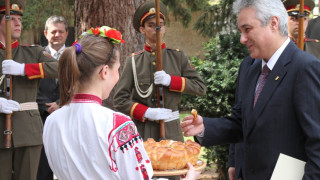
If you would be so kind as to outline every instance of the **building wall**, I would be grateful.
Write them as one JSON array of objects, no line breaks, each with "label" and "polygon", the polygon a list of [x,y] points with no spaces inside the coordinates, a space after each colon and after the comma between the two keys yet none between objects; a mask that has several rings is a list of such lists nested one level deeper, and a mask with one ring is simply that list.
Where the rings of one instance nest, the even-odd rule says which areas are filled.
[{"label": "building wall", "polygon": [[169,16],[170,20],[170,24],[166,26],[166,33],[164,39],[166,43],[167,47],[177,49],[183,50],[188,56],[191,56],[204,57],[203,44],[203,43],[208,41],[208,38],[205,38],[200,35],[197,31],[193,30],[193,25],[201,14],[201,12],[194,12],[196,13],[192,13],[192,20],[189,24],[188,28],[183,27],[183,25],[179,22],[175,21],[175,19],[173,16]]}]

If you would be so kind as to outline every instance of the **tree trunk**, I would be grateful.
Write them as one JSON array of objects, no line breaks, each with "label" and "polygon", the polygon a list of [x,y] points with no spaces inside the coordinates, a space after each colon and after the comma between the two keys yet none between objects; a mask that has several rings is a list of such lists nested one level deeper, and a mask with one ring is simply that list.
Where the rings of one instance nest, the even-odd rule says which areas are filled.
[{"label": "tree trunk", "polygon": [[[115,28],[120,31],[123,35],[123,39],[125,40],[125,44],[121,44],[120,54],[121,64],[121,70],[123,66],[125,58],[131,54],[131,53],[142,49],[144,44],[143,38],[141,34],[136,32],[133,27],[133,16],[136,9],[144,0],[79,0],[75,0],[75,37],[77,37],[83,32],[87,30],[92,27],[96,27],[106,25]],[[102,103],[109,108],[113,109],[113,98],[114,92],[111,92],[109,98]]]}]

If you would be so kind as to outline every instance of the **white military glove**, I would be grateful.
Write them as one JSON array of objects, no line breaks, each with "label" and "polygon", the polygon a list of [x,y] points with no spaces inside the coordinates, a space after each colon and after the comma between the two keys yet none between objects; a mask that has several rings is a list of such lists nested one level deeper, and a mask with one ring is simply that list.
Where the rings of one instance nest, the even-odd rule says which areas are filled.
[{"label": "white military glove", "polygon": [[150,121],[158,120],[162,120],[169,119],[171,117],[172,111],[171,109],[161,108],[148,108],[144,115],[144,117],[148,119]]},{"label": "white military glove", "polygon": [[23,63],[18,63],[10,59],[8,60],[4,60],[2,63],[2,74],[10,75],[25,76],[25,64]]},{"label": "white military glove", "polygon": [[8,100],[4,98],[0,97],[0,113],[10,114],[14,111],[18,111],[20,108],[20,106],[18,102],[12,100]]},{"label": "white military glove", "polygon": [[165,86],[169,86],[171,82],[171,76],[164,71],[163,70],[161,71],[157,71],[154,76],[154,83],[157,84],[161,84]]}]

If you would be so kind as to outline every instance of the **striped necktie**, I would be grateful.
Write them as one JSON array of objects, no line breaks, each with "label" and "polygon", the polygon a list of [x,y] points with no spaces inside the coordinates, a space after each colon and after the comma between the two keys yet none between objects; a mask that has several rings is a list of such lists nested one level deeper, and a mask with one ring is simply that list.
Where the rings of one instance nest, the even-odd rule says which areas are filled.
[{"label": "striped necktie", "polygon": [[258,84],[255,92],[254,103],[254,107],[256,103],[259,96],[262,91],[263,87],[270,72],[270,70],[266,64],[265,64],[260,75],[258,80]]},{"label": "striped necktie", "polygon": [[58,60],[59,60],[59,59],[61,55],[61,53],[57,52],[56,52],[53,57]]}]

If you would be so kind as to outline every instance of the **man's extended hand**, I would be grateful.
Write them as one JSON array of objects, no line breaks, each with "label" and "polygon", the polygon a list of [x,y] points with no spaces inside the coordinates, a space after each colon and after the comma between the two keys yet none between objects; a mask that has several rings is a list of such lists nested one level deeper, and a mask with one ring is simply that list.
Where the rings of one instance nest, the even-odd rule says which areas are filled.
[{"label": "man's extended hand", "polygon": [[4,98],[1,98],[0,96],[0,113],[10,114],[14,111],[18,111],[20,108],[20,104],[17,102],[13,100],[8,100]]},{"label": "man's extended hand", "polygon": [[203,118],[202,118],[199,114],[195,120],[193,120],[194,116],[193,115],[189,115],[184,118],[181,123],[182,132],[184,133],[184,136],[194,136],[199,134],[203,132],[204,130]]},{"label": "man's extended hand", "polygon": [[164,86],[169,86],[171,82],[171,76],[164,71],[163,70],[161,71],[157,71],[155,74],[154,79],[154,83],[156,84],[160,84]]},{"label": "man's extended hand", "polygon": [[60,108],[56,103],[57,102],[51,102],[53,103],[48,103],[44,104],[49,107],[48,108],[47,110],[49,114],[50,114],[56,110]]},{"label": "man's extended hand", "polygon": [[4,60],[2,63],[2,74],[11,75],[21,76],[25,76],[25,64],[18,63],[10,59],[8,60]]}]

